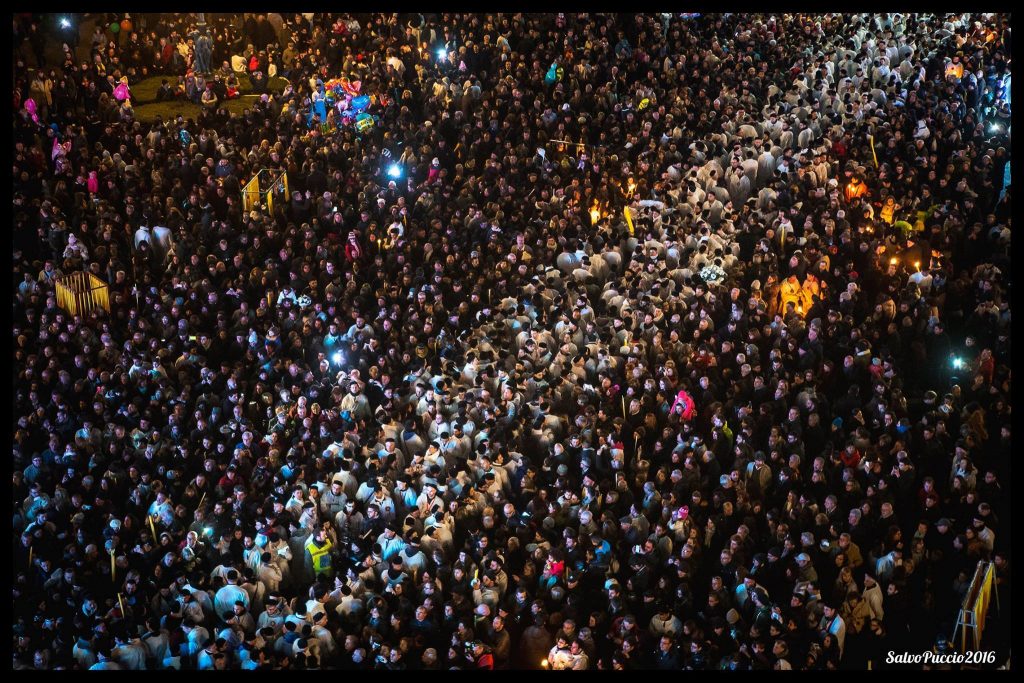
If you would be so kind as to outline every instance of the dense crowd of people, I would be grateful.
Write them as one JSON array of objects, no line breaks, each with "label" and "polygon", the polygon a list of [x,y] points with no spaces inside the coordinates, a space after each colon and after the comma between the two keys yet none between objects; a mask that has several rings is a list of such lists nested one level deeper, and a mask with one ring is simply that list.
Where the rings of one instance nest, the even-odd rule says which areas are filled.
[{"label": "dense crowd of people", "polygon": [[[50,18],[15,16],[13,195],[13,653],[15,669],[828,669],[884,667],[886,651],[944,650],[979,560],[994,563],[1002,609],[1009,610],[1010,307],[1010,21],[1003,15],[515,14],[210,16],[210,73],[197,73],[195,15],[147,15],[96,17],[92,41],[65,40],[63,65],[45,61]],[[260,92],[240,115],[214,104],[198,114],[144,122],[113,96],[118,83],[158,77],[181,102],[239,72],[276,75],[289,85]],[[379,121],[369,129],[309,126],[306,115],[319,81],[342,77],[375,96]],[[82,270],[107,283],[110,306],[75,315],[57,305],[59,278]],[[290,196],[243,210],[240,187],[263,169],[287,173]]]}]

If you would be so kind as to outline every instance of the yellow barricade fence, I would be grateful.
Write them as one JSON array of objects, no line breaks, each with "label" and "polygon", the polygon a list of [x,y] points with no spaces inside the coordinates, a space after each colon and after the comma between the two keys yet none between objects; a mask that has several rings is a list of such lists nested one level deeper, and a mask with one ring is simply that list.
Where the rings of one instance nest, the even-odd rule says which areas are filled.
[{"label": "yellow barricade fence", "polygon": [[248,212],[259,203],[260,194],[259,183],[259,174],[256,175],[244,187],[242,192],[243,206],[244,211]]},{"label": "yellow barricade fence", "polygon": [[109,313],[109,292],[107,284],[91,273],[85,272],[75,272],[57,279],[56,285],[57,305],[73,315],[79,315],[83,316],[96,309],[100,308]]},{"label": "yellow barricade fence", "polygon": [[275,196],[287,202],[289,198],[287,172],[283,171],[278,172],[267,169],[262,169],[243,186],[242,192],[243,210],[247,213],[262,202],[265,202],[269,213],[273,212]]},{"label": "yellow barricade fence", "polygon": [[960,638],[959,652],[963,652],[980,649],[988,608],[994,595],[998,612],[999,606],[995,582],[995,568],[992,562],[979,561],[959,614],[953,636],[954,643],[959,632]]}]

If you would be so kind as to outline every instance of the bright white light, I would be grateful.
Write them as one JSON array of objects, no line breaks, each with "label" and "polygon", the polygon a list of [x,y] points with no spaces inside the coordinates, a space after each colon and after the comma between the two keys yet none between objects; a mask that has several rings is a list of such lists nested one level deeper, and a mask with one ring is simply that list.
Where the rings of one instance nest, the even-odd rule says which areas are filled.
[{"label": "bright white light", "polygon": [[959,357],[955,357],[952,362],[954,369],[961,369],[963,366],[963,359]]},{"label": "bright white light", "polygon": [[989,126],[989,132],[992,133],[998,132],[1002,129],[1001,128],[1000,124],[996,123],[991,123]]},{"label": "bright white light", "polygon": [[397,179],[401,176],[401,167],[398,163],[393,163],[387,168],[387,173],[389,177]]},{"label": "bright white light", "polygon": [[445,48],[442,48],[438,50],[437,55],[439,60],[445,60],[447,56],[448,52]]},{"label": "bright white light", "polygon": [[60,20],[60,24],[61,28],[66,29],[71,27],[71,23],[66,17],[62,17]]},{"label": "bright white light", "polygon": [[341,365],[343,361],[343,357],[341,351],[337,351],[332,355],[331,360],[337,365]]}]

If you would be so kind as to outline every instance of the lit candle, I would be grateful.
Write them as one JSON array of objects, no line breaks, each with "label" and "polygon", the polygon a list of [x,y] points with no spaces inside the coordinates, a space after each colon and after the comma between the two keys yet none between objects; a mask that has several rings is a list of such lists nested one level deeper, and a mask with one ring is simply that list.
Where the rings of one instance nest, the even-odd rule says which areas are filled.
[{"label": "lit candle", "polygon": [[151,530],[155,546],[158,545],[158,538],[155,530],[155,526],[153,520],[153,516],[148,516],[149,523]]},{"label": "lit candle", "polygon": [[112,581],[116,582],[116,562],[115,553],[113,549],[110,550],[111,566],[111,571]]},{"label": "lit candle", "polygon": [[919,272],[920,272],[920,261],[915,261],[914,264],[915,270]]},{"label": "lit candle", "polygon": [[890,259],[890,265],[895,265],[898,263],[898,259],[895,257],[894,257]]},{"label": "lit candle", "polygon": [[600,211],[596,205],[589,210],[592,225],[596,225],[600,218]]},{"label": "lit candle", "polygon": [[28,558],[28,562],[30,568],[32,566],[33,558],[33,553],[34,547],[30,545],[29,549]]},{"label": "lit candle", "polygon": [[542,668],[546,669],[549,667],[549,663],[547,659],[542,659],[541,664]]}]

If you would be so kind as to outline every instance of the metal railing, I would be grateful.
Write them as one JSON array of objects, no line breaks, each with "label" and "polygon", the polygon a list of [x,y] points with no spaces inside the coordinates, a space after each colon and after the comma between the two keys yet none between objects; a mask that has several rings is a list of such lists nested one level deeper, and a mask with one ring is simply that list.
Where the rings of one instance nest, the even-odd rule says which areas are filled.
[{"label": "metal railing", "polygon": [[79,315],[83,316],[100,307],[106,312],[110,312],[108,285],[92,273],[81,271],[62,276],[55,281],[57,304],[72,315]]},{"label": "metal railing", "polygon": [[997,613],[999,609],[999,604],[995,581],[995,568],[993,562],[979,561],[963,602],[953,634],[953,642],[960,635],[959,651],[980,650],[982,637],[989,605],[994,594]]}]

